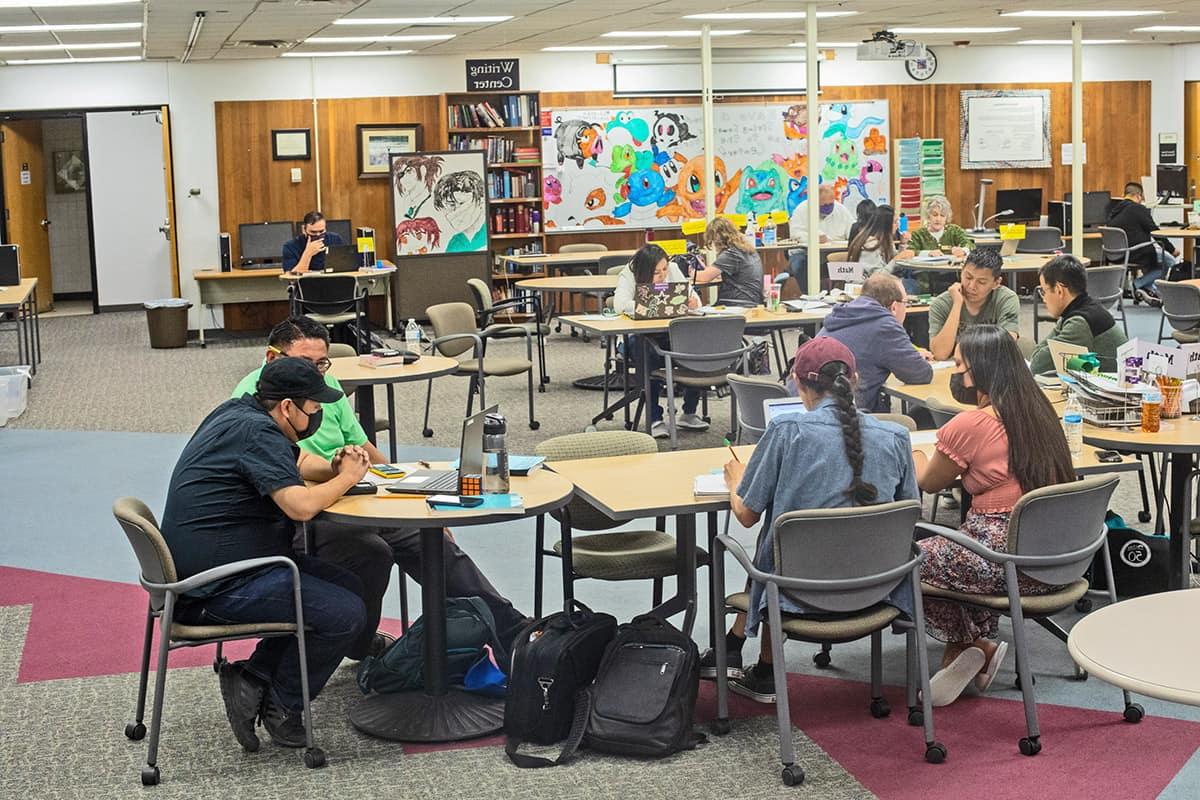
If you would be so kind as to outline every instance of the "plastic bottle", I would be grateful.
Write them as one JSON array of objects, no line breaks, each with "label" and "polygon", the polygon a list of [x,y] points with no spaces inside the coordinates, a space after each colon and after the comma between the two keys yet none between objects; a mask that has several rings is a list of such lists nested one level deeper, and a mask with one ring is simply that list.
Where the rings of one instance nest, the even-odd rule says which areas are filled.
[{"label": "plastic bottle", "polygon": [[745,237],[749,245],[753,247],[757,245],[757,223],[754,215],[750,214],[748,217],[745,233]]},{"label": "plastic bottle", "polygon": [[510,477],[509,460],[506,442],[506,421],[503,415],[497,413],[486,416],[484,423],[483,451],[485,461],[484,465],[483,490],[484,494],[507,494],[510,490]]},{"label": "plastic bottle", "polygon": [[404,339],[406,349],[415,354],[420,353],[421,345],[421,329],[412,317],[406,323]]},{"label": "plastic bottle", "polygon": [[1071,456],[1076,457],[1082,456],[1083,444],[1083,411],[1082,406],[1076,394],[1072,391],[1066,404],[1063,415],[1063,429]]},{"label": "plastic bottle", "polygon": [[773,218],[769,214],[762,232],[762,242],[764,246],[771,246],[777,243],[777,227]]}]

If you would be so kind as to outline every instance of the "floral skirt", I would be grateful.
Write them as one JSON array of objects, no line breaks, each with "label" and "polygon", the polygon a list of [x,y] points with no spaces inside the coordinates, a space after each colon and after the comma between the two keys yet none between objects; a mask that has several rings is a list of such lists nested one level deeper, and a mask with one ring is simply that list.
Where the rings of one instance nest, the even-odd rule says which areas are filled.
[{"label": "floral skirt", "polygon": [[[918,542],[926,556],[921,568],[922,581],[941,588],[970,594],[1005,594],[1007,587],[1003,565],[991,562],[943,538],[929,537]],[[929,634],[940,641],[966,643],[981,638],[996,638],[999,614],[985,609],[970,607],[946,600],[924,598],[926,627]],[[1009,513],[969,511],[960,531],[994,551],[1006,550]],[[1022,594],[1046,594],[1060,589],[1020,574],[1019,589]]]}]

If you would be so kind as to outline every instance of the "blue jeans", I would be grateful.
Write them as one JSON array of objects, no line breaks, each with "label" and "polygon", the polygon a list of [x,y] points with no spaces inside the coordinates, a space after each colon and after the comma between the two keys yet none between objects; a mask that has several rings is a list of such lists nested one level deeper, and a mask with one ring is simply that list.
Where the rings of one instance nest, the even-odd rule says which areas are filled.
[{"label": "blue jeans", "polygon": [[[363,585],[355,575],[335,565],[297,553],[293,557],[300,570],[310,697],[315,698],[349,651],[364,624],[366,611],[362,597]],[[245,582],[208,597],[181,600],[175,617],[185,624],[218,625],[295,621],[292,571],[280,565],[260,571]],[[261,640],[245,666],[249,672],[268,684],[276,702],[290,713],[302,711],[299,654],[296,637],[277,637]]]},{"label": "blue jeans", "polygon": [[1170,275],[1171,271],[1176,264],[1178,259],[1157,245],[1153,245],[1158,252],[1160,268],[1143,271],[1142,275],[1134,280],[1135,289],[1152,290],[1154,281]]},{"label": "blue jeans", "polygon": [[[652,422],[662,421],[665,409],[659,403],[664,384],[661,380],[651,380],[650,396],[647,400],[648,413],[650,413]],[[700,401],[700,389],[684,387],[683,414],[696,414]],[[632,363],[637,369],[641,368],[641,351],[644,346],[641,335],[630,337]],[[659,369],[665,369],[665,359],[651,349],[648,352],[647,365],[648,371],[652,372]],[[661,349],[669,349],[669,341],[666,335],[659,334],[652,337]]]}]

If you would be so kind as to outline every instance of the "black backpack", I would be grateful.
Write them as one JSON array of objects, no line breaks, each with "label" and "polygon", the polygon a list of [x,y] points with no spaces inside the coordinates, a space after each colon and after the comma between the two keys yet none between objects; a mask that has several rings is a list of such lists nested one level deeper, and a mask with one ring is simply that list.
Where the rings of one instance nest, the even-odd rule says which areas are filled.
[{"label": "black backpack", "polygon": [[[597,614],[576,601],[579,611],[555,613],[531,623],[521,631],[514,643],[508,693],[505,705],[506,754],[516,766],[527,768],[552,766],[569,758],[579,744],[586,722],[586,691],[594,679],[608,645],[617,633],[616,619],[608,614]],[[552,744],[569,736],[574,735],[557,761],[516,753],[521,743]]]}]

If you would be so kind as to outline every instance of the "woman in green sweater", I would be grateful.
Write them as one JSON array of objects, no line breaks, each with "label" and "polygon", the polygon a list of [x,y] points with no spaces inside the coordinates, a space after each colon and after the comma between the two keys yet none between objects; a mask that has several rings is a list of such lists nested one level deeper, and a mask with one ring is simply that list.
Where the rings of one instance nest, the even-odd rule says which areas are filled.
[{"label": "woman in green sweater", "polygon": [[908,246],[915,251],[939,251],[948,252],[957,259],[964,258],[973,243],[962,228],[951,223],[952,210],[948,199],[941,195],[932,195],[925,199],[921,228],[913,233]]}]

